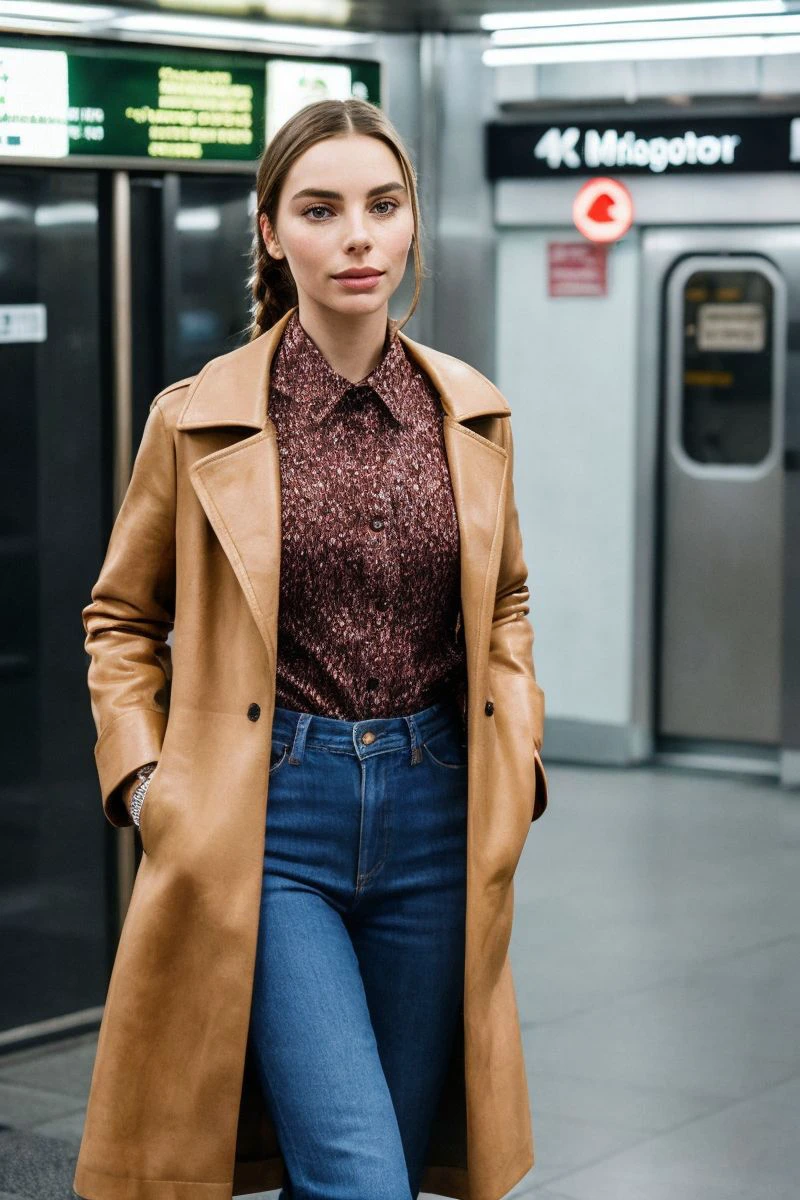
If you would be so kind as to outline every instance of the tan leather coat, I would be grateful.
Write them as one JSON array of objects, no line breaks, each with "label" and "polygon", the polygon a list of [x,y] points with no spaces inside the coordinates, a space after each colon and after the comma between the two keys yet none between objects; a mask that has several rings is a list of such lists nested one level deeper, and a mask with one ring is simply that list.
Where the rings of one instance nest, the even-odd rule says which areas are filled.
[{"label": "tan leather coat", "polygon": [[[104,811],[114,827],[132,823],[118,784],[141,763],[159,760],[141,814],[142,856],[113,965],[73,1188],[85,1200],[230,1200],[231,1195],[280,1187],[284,1163],[260,1093],[247,1045],[268,810],[268,771],[275,684],[280,538],[280,479],[276,432],[267,412],[270,363],[289,313],[255,341],[210,361],[200,372],[163,390],[151,405],[135,465],[84,620],[92,709],[98,732],[95,753]],[[517,1006],[508,953],[513,914],[513,876],[531,824],[547,804],[547,782],[539,755],[543,733],[543,693],[535,680],[527,578],[512,482],[512,443],[508,402],[484,375],[457,359],[415,342],[401,332],[404,344],[438,389],[444,411],[444,434],[460,529],[462,607],[468,666],[468,848],[463,1033],[456,1043],[432,1136],[422,1190],[465,1200],[499,1200],[532,1167],[534,1146]]]}]

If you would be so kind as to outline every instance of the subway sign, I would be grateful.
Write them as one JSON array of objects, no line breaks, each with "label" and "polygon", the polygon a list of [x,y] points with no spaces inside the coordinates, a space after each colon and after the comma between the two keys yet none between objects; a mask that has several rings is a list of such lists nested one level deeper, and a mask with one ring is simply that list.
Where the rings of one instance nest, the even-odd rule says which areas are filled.
[{"label": "subway sign", "polygon": [[16,39],[4,36],[0,44],[0,161],[18,158],[48,159],[129,158],[154,162],[254,162],[277,127],[305,103],[322,95],[343,98],[354,95],[379,103],[380,65],[369,61],[304,60],[298,57],[159,47]]},{"label": "subway sign", "polygon": [[730,118],[652,119],[615,124],[588,122],[556,125],[543,122],[508,123],[492,122],[487,125],[485,149],[488,179],[541,177],[602,173],[649,175],[790,171],[800,169],[800,113],[796,115],[771,115]]}]

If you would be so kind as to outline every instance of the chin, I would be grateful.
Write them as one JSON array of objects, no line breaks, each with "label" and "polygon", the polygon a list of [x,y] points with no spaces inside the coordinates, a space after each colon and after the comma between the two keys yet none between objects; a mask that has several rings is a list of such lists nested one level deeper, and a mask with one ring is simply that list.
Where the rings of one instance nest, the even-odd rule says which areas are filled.
[{"label": "chin", "polygon": [[334,303],[328,305],[341,313],[359,313],[368,314],[383,308],[388,300],[381,287],[379,295],[378,292],[337,296]]}]

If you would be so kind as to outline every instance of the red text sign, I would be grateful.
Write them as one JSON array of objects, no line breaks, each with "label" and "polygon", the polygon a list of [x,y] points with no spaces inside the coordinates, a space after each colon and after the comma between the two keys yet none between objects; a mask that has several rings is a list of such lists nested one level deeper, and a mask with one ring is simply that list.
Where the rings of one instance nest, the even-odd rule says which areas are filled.
[{"label": "red text sign", "polygon": [[548,242],[548,296],[553,297],[591,297],[607,295],[607,247],[592,242]]}]

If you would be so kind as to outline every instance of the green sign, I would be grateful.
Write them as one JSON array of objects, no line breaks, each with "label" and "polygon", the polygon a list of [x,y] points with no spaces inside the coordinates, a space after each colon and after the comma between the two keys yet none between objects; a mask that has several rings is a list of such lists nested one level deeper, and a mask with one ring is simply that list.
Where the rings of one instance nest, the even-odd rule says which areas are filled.
[{"label": "green sign", "polygon": [[[274,120],[285,118],[309,100],[328,95],[360,95],[377,103],[379,68],[376,63],[339,63],[203,51],[195,52],[166,47],[120,47],[111,44],[64,47],[37,39],[8,39],[0,48],[0,159],[19,157],[60,159],[93,156],[179,161],[252,161],[259,158]],[[267,79],[274,88],[273,103],[269,104]]]}]

